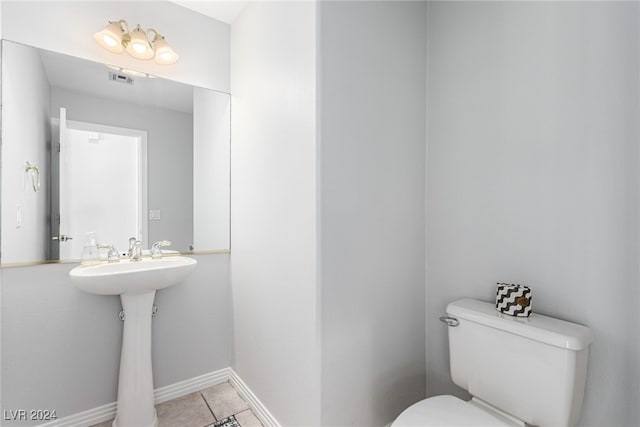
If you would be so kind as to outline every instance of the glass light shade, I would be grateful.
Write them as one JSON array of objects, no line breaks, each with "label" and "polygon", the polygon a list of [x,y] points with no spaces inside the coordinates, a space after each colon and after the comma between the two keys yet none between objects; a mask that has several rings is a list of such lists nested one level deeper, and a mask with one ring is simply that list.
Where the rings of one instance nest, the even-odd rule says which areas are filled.
[{"label": "glass light shade", "polygon": [[154,40],[155,56],[155,60],[158,64],[167,65],[175,63],[179,59],[179,55],[172,49],[163,37],[159,37],[157,36]]},{"label": "glass light shade", "polygon": [[132,56],[137,59],[146,60],[150,59],[155,55],[147,38],[147,35],[138,25],[130,35],[131,39],[126,48],[127,52]]},{"label": "glass light shade", "polygon": [[99,44],[104,48],[114,53],[121,53],[124,49],[122,42],[123,31],[121,25],[117,22],[113,22],[106,25],[104,29],[94,34],[94,37],[98,44]]}]

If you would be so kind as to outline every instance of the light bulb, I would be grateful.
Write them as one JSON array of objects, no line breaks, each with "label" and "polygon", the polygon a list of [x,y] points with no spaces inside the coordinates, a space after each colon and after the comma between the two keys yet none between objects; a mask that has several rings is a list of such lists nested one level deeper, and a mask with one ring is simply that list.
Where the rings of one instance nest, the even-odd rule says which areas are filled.
[{"label": "light bulb", "polygon": [[103,40],[105,44],[111,47],[113,47],[117,45],[118,43],[118,41],[110,36],[106,34],[103,35]]},{"label": "light bulb", "polygon": [[162,36],[157,35],[154,39],[155,59],[156,62],[163,65],[167,65],[175,63],[179,59],[179,55],[173,50]]},{"label": "light bulb", "polygon": [[126,48],[128,53],[135,58],[143,60],[151,59],[154,55],[154,53],[148,41],[146,32],[138,25],[130,35],[131,39],[129,43]]},{"label": "light bulb", "polygon": [[146,52],[147,48],[148,47],[141,43],[132,43],[132,48],[139,54],[143,54]]},{"label": "light bulb", "polygon": [[104,48],[114,53],[121,53],[124,49],[122,44],[122,40],[124,32],[119,22],[110,22],[104,29],[96,33],[95,33],[94,37],[97,43],[101,45]]}]

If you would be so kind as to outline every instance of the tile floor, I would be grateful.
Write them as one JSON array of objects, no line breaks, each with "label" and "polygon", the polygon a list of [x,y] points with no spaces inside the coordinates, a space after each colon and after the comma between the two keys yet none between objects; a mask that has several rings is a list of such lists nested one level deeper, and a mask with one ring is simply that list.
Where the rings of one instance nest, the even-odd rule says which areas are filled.
[{"label": "tile floor", "polygon": [[[228,381],[221,384],[178,398],[156,405],[156,409],[159,422],[157,427],[206,427],[218,421],[234,415],[240,427],[262,427],[261,423],[251,410],[248,405],[238,394]],[[111,427],[112,420],[91,426],[93,427]]]}]

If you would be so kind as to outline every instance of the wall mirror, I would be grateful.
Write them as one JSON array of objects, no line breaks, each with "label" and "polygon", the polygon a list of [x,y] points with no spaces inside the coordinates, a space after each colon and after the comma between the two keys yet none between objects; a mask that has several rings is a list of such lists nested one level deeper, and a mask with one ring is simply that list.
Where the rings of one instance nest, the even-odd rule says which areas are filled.
[{"label": "wall mirror", "polygon": [[61,260],[78,260],[87,232],[95,232],[99,243],[112,244],[122,253],[127,251],[129,237],[137,237],[147,249],[154,241],[169,240],[173,245],[166,249],[183,252],[226,251],[230,246],[230,95],[81,59],[4,40],[2,46],[1,262],[5,266]]}]

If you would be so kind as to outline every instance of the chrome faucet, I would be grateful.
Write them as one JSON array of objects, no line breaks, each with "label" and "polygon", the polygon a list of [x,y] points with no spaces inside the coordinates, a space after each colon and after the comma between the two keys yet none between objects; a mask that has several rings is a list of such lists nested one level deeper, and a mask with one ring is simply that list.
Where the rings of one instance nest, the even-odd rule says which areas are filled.
[{"label": "chrome faucet", "polygon": [[128,256],[131,261],[141,261],[142,257],[142,243],[134,237],[129,238],[129,245]]},{"label": "chrome faucet", "polygon": [[104,249],[108,249],[107,258],[108,262],[111,263],[115,263],[120,261],[120,256],[115,246],[107,244],[102,244],[97,246],[99,247],[97,248]]},{"label": "chrome faucet", "polygon": [[162,257],[162,254],[161,247],[166,247],[171,245],[172,243],[171,242],[167,240],[162,240],[164,241],[159,241],[154,243],[152,246],[151,251],[151,255],[152,259],[158,259]]}]

